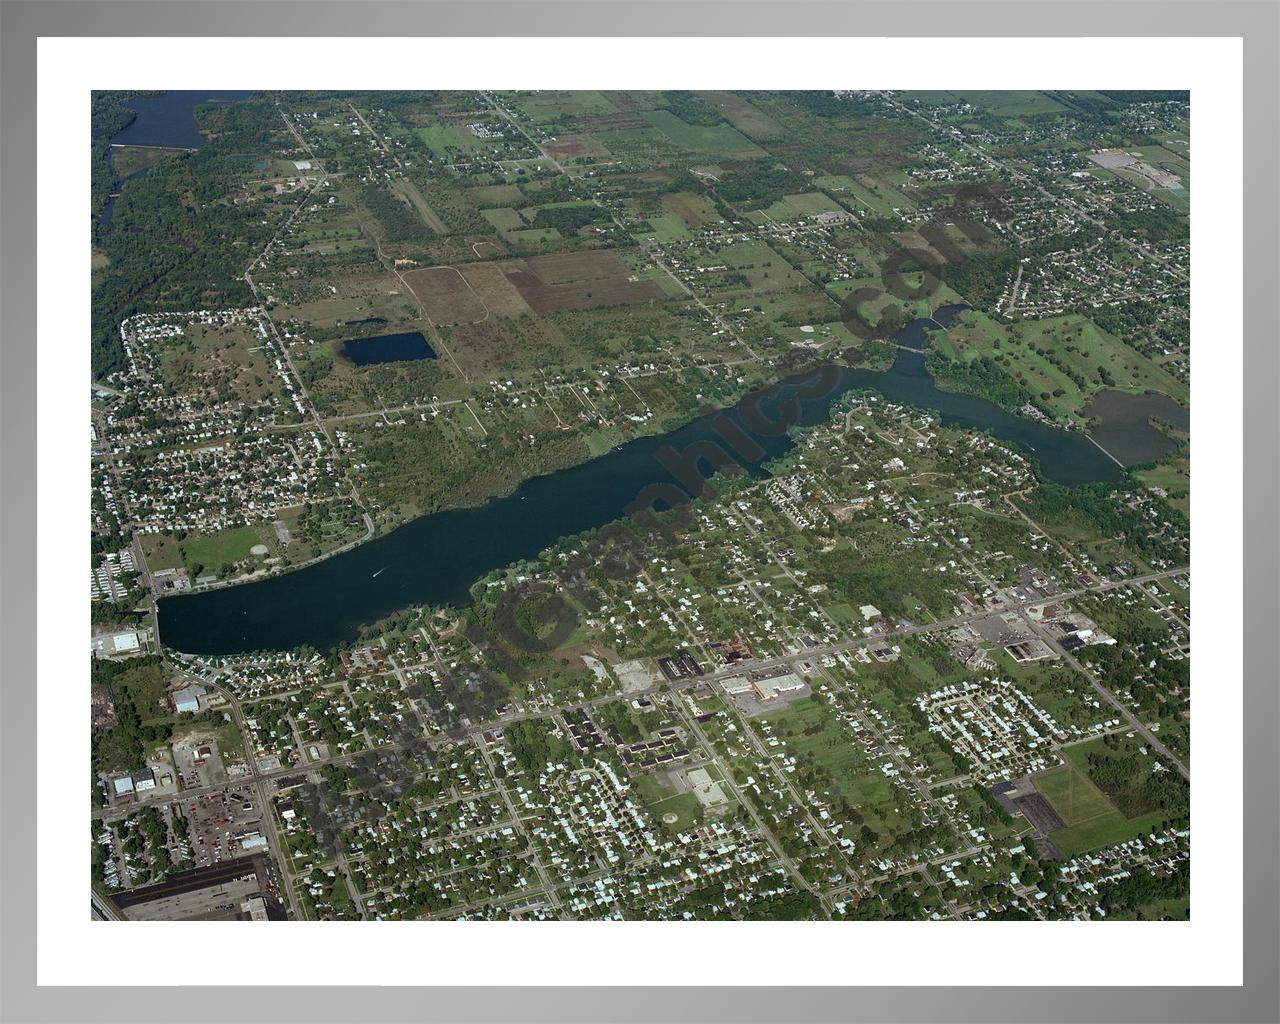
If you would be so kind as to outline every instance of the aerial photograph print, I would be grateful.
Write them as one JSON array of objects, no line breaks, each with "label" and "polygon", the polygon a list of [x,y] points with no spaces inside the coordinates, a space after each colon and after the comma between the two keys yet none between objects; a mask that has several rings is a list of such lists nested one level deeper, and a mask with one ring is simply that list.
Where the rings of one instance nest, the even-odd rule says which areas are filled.
[{"label": "aerial photograph print", "polygon": [[91,98],[91,708],[91,912],[96,921],[1087,921],[1190,920],[1190,94],[1184,91],[822,91],[95,91]]}]

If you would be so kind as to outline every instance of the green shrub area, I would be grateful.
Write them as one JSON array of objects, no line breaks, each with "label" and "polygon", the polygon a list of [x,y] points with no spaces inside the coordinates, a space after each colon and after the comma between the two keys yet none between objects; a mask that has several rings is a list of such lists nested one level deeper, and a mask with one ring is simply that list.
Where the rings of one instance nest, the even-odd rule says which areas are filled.
[{"label": "green shrub area", "polygon": [[548,764],[569,759],[573,750],[566,741],[553,732],[551,727],[536,720],[515,722],[506,728],[504,735],[511,752],[525,770],[535,775],[543,770]]},{"label": "green shrub area", "polygon": [[375,217],[382,228],[387,242],[425,244],[435,238],[435,234],[423,222],[415,210],[384,188],[368,184],[361,192],[361,200]]},{"label": "green shrub area", "polygon": [[1175,527],[1172,535],[1158,529],[1143,508],[1135,508],[1126,501],[1126,495],[1133,490],[1132,484],[1090,484],[1068,487],[1045,481],[1025,501],[1027,513],[1043,525],[1082,525],[1095,535],[1122,538],[1126,546],[1148,559],[1178,562],[1186,557],[1185,539],[1189,534],[1190,524],[1186,517],[1167,503],[1151,498],[1160,514],[1159,518]]},{"label": "green shrub area", "polygon": [[1017,411],[1032,400],[1032,395],[992,357],[984,356],[968,361],[951,359],[934,348],[926,354],[926,367],[940,388],[985,398],[1010,411]]},{"label": "green shrub area", "polygon": [[555,229],[566,235],[570,235],[589,225],[609,221],[607,211],[592,204],[584,203],[543,207],[538,210],[531,225],[536,229]]},{"label": "green shrub area", "polygon": [[163,703],[167,689],[168,676],[158,656],[149,656],[126,661],[91,660],[91,683],[106,687],[115,710],[116,724],[107,730],[94,730],[92,742],[92,762],[95,773],[136,769],[142,765],[148,748],[168,739],[173,731]]},{"label": "green shrub area", "polygon": [[1106,751],[1090,754],[1087,761],[1089,777],[1126,817],[1132,818],[1157,811],[1181,811],[1187,806],[1188,788],[1185,780],[1171,770],[1152,771],[1149,762],[1145,763],[1136,754]]}]

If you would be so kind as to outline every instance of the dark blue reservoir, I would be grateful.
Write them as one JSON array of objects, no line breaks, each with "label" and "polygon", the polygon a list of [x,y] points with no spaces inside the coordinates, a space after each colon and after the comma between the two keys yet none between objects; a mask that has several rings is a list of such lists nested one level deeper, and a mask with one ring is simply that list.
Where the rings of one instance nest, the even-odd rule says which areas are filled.
[{"label": "dark blue reservoir", "polygon": [[345,341],[342,345],[342,355],[356,366],[363,366],[437,358],[435,351],[421,332],[407,332]]}]

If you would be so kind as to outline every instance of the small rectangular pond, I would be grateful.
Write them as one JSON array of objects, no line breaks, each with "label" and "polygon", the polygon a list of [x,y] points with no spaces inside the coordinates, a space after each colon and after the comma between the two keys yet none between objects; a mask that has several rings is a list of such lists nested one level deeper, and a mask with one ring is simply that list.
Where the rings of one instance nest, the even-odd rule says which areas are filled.
[{"label": "small rectangular pond", "polygon": [[362,366],[437,358],[437,354],[421,332],[400,333],[343,341],[341,349],[342,356],[357,366]]}]

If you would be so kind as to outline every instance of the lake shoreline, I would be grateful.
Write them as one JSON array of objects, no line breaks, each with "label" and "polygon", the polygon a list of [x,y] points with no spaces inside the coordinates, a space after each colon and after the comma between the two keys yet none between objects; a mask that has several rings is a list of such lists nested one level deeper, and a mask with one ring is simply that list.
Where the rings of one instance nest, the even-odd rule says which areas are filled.
[{"label": "lake shoreline", "polygon": [[[600,528],[623,517],[641,494],[665,487],[691,488],[666,466],[680,453],[707,441],[724,451],[724,419],[742,428],[760,455],[734,460],[753,477],[767,473],[766,464],[792,450],[794,428],[826,422],[832,405],[847,393],[867,391],[938,416],[942,426],[982,431],[1024,453],[1040,476],[1066,485],[1123,479],[1123,468],[1086,436],[1011,414],[982,398],[938,390],[924,364],[925,350],[901,347],[889,371],[858,370],[827,363],[751,391],[733,406],[701,415],[670,431],[635,438],[593,459],[521,481],[509,494],[491,497],[478,506],[434,512],[409,521],[340,553],[286,573],[198,593],[161,598],[157,603],[157,625],[168,646],[197,655],[225,655],[311,646],[321,651],[360,637],[362,629],[407,606],[430,604],[465,606],[474,583],[496,569],[534,557],[561,538]],[[769,423],[786,422],[790,429],[773,437],[759,426],[758,413]],[[799,407],[794,422],[781,411],[787,401]],[[904,332],[935,321],[924,317],[904,327]],[[830,385],[817,383],[822,374],[832,378]]]}]

